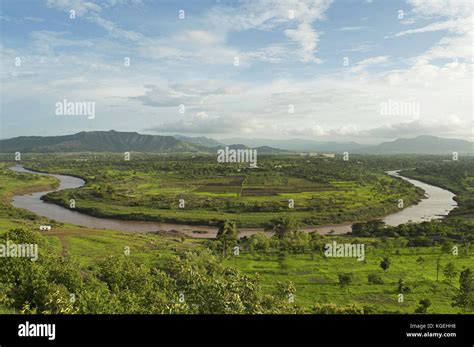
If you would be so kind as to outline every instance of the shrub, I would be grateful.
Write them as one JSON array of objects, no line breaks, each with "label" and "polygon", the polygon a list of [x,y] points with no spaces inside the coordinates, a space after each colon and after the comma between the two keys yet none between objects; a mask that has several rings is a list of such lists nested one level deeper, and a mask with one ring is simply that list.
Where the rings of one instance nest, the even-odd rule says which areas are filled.
[{"label": "shrub", "polygon": [[369,274],[368,277],[368,283],[371,284],[384,284],[384,282],[380,275],[376,274]]}]

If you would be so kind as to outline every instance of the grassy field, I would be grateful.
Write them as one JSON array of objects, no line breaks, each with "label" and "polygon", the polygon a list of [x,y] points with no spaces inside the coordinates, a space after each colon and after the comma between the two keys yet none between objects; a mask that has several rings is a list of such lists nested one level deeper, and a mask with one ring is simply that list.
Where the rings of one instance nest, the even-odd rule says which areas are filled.
[{"label": "grassy field", "polygon": [[58,183],[54,178],[48,176],[23,174],[7,169],[15,164],[11,162],[0,162],[0,232],[4,231],[8,229],[24,225],[31,225],[31,222],[36,221],[41,222],[42,218],[30,212],[13,208],[10,204],[10,200],[14,194],[24,194],[39,191],[43,191],[52,187],[56,187]]},{"label": "grassy field", "polygon": [[[253,254],[242,253],[238,256],[227,259],[225,263],[229,266],[234,266],[248,274],[258,274],[266,291],[273,292],[276,281],[292,281],[296,287],[295,302],[308,309],[317,304],[336,304],[341,307],[355,304],[362,306],[372,306],[381,311],[388,312],[413,313],[420,300],[428,298],[432,301],[431,313],[456,313],[460,311],[450,305],[458,286],[457,279],[449,284],[443,273],[443,269],[449,261],[459,270],[474,263],[473,255],[463,257],[442,253],[439,247],[394,248],[390,254],[377,247],[378,239],[359,239],[329,236],[324,238],[324,242],[331,243],[335,240],[340,243],[362,242],[366,244],[365,261],[360,263],[356,258],[327,258],[322,253],[312,254],[289,254],[282,265],[277,255]],[[346,288],[340,288],[338,278],[339,273],[353,273],[353,283]],[[398,302],[398,281],[402,278],[412,291],[405,294],[403,303]],[[379,274],[385,284],[368,284],[368,274]],[[381,270],[380,263],[384,256],[389,256],[392,262],[388,271]],[[440,268],[437,282],[437,261],[440,257]]]},{"label": "grassy field", "polygon": [[[454,234],[453,240],[467,250],[456,256],[441,250],[438,244],[427,247],[406,245],[410,238],[394,237],[321,236],[320,244],[329,243],[335,240],[340,243],[365,243],[365,261],[360,262],[353,258],[326,258],[321,251],[285,253],[284,260],[277,251],[250,251],[243,242],[240,255],[221,258],[214,241],[195,239],[178,235],[126,233],[109,230],[90,229],[55,222],[11,206],[9,200],[13,194],[37,191],[57,185],[56,180],[48,176],[15,173],[8,169],[12,162],[4,161],[0,163],[0,233],[17,228],[36,230],[44,223],[52,224],[53,230],[41,233],[50,249],[63,257],[74,260],[85,275],[99,263],[111,256],[120,257],[126,255],[134,261],[167,270],[171,257],[190,251],[199,252],[212,248],[225,267],[236,269],[252,278],[258,277],[264,293],[275,293],[277,282],[291,282],[295,289],[295,303],[305,312],[311,312],[316,304],[334,304],[342,308],[354,304],[381,312],[413,313],[421,299],[430,299],[431,305],[427,313],[460,313],[459,308],[452,308],[452,298],[459,289],[458,276],[449,281],[443,273],[445,265],[452,262],[458,274],[464,267],[474,264],[474,256],[460,234]],[[404,194],[417,196],[417,192],[399,181],[388,178],[382,173],[386,168],[381,169],[371,166],[371,174],[360,176],[360,171],[347,172],[343,170],[331,178],[332,163],[325,163],[330,167],[320,168],[319,178],[301,172],[292,177],[278,172],[271,174],[252,172],[245,175],[236,173],[234,169],[213,180],[203,178],[203,173],[198,164],[188,183],[180,188],[178,182],[187,182],[182,171],[176,170],[182,163],[159,162],[157,167],[169,166],[174,169],[163,173],[143,161],[132,169],[127,163],[123,169],[118,162],[108,163],[101,172],[96,165],[87,166],[75,165],[77,157],[67,157],[53,162],[37,160],[25,162],[25,166],[61,173],[73,173],[87,179],[87,187],[71,192],[81,204],[88,204],[133,215],[133,210],[153,214],[155,208],[146,206],[152,199],[174,197],[178,188],[194,196],[204,196],[217,205],[212,208],[199,210],[200,218],[222,219],[228,216],[238,221],[235,213],[218,211],[220,199],[244,199],[244,209],[254,205],[258,200],[264,198],[276,206],[291,196],[296,197],[295,205],[303,203],[304,207],[297,208],[291,213],[304,219],[305,214],[317,215],[318,211],[307,210],[316,199],[327,202],[326,209],[321,212],[330,220],[336,215],[346,219],[352,206],[354,211],[364,203],[374,203],[373,208],[385,200],[391,200]],[[457,187],[462,196],[460,209],[470,211],[465,206],[470,200],[471,171],[467,170],[460,179],[450,184]],[[278,215],[281,209],[246,215],[246,220],[252,220],[249,216],[256,215],[255,223]],[[455,220],[461,218],[471,224],[474,232],[474,224],[468,212],[451,218],[447,226],[456,232]],[[345,288],[340,287],[338,275],[342,273],[351,273],[354,281]],[[403,302],[398,302],[398,282],[401,278],[410,289],[404,296]],[[424,170],[425,180],[448,181],[440,170],[429,177]],[[369,274],[378,274],[384,284],[368,284]],[[385,272],[380,266],[381,259],[388,256],[392,264]],[[0,305],[0,314],[17,312],[12,307]],[[145,205],[130,206],[123,204],[122,196],[126,196],[128,201]],[[384,246],[384,240],[391,240],[397,245],[388,250]],[[278,162],[293,166],[290,160],[286,159]],[[113,187],[110,198],[107,189],[108,184]],[[103,197],[93,196],[94,192],[104,193]],[[335,198],[337,205],[331,205],[329,201]],[[427,237],[436,241],[437,235]],[[171,183],[167,181],[163,177],[170,177]],[[203,168],[209,167],[205,160]],[[437,275],[438,258],[440,267]],[[188,218],[193,218],[192,210]]]},{"label": "grassy field", "polygon": [[382,216],[398,210],[398,200],[403,198],[405,206],[418,202],[422,195],[422,191],[405,182],[389,177],[380,170],[375,170],[356,163],[346,163],[339,158],[335,159],[287,157],[280,158],[264,157],[260,160],[258,170],[236,165],[218,165],[212,157],[191,158],[187,157],[167,157],[138,155],[133,161],[127,162],[117,155],[112,155],[106,160],[102,157],[77,155],[51,159],[39,156],[24,162],[27,167],[48,172],[78,175],[86,180],[87,184],[82,188],[48,194],[48,200],[67,207],[70,199],[76,200],[76,210],[100,217],[112,217],[121,219],[144,220],[180,223],[215,225],[226,219],[235,220],[240,227],[263,227],[278,213],[290,211],[305,225],[316,225],[349,222]]},{"label": "grassy field", "polygon": [[40,225],[47,224],[52,226],[52,230],[41,233],[51,247],[59,253],[75,258],[86,267],[101,259],[111,255],[124,254],[125,247],[130,247],[130,257],[143,261],[165,259],[194,247],[199,244],[198,240],[150,234],[122,233],[116,231],[91,229],[55,222],[21,209],[14,208],[10,204],[10,200],[13,195],[45,190],[58,185],[57,180],[49,176],[25,174],[20,174],[8,169],[13,163],[0,163],[0,234],[12,229],[23,228],[30,230],[39,230]]}]

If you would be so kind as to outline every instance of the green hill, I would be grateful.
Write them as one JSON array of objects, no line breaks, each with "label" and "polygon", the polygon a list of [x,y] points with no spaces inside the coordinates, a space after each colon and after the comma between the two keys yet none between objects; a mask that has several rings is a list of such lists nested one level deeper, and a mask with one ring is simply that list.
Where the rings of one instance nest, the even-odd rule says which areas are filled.
[{"label": "green hill", "polygon": [[204,147],[179,140],[171,136],[147,135],[143,135],[136,132],[119,132],[113,130],[107,131],[80,132],[72,135],[56,136],[23,136],[4,140],[0,140],[0,152],[39,152],[43,153],[54,152],[123,152],[127,151],[159,153],[160,152],[188,152],[209,151]]}]

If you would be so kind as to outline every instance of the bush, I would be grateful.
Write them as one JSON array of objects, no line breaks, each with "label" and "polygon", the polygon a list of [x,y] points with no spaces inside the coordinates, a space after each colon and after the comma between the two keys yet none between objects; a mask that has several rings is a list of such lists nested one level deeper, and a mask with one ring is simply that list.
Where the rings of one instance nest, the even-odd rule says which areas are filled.
[{"label": "bush", "polygon": [[290,284],[286,285],[278,284],[279,293],[275,295],[264,293],[260,286],[258,277],[245,275],[235,269],[222,266],[217,259],[208,251],[199,254],[189,253],[173,258],[161,268],[133,260],[133,258],[121,255],[107,258],[97,263],[85,273],[81,273],[81,267],[70,259],[57,255],[44,240],[40,233],[22,230],[13,230],[0,237],[0,244],[5,241],[6,237],[19,243],[40,243],[40,256],[35,263],[28,258],[0,257],[0,304],[17,309],[24,313],[65,314],[75,313],[86,314],[132,314],[136,313],[157,314],[174,313],[219,314],[227,313],[244,314],[269,313],[298,313],[299,308],[288,300],[289,293],[294,293],[294,287]]},{"label": "bush", "polygon": [[384,282],[380,275],[376,274],[369,274],[368,277],[368,283],[371,284],[384,284]]},{"label": "bush", "polygon": [[353,278],[352,274],[348,273],[344,273],[346,274],[338,274],[339,284],[342,288],[344,288],[348,286],[348,285],[352,283]]}]

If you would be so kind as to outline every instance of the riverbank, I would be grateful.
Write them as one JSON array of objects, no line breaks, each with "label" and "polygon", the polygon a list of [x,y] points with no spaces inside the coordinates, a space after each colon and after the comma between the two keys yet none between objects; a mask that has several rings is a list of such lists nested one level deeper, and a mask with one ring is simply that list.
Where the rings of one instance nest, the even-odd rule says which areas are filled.
[{"label": "riverbank", "polygon": [[[123,220],[111,218],[100,218],[92,216],[54,204],[45,202],[41,198],[44,194],[49,192],[80,187],[86,183],[83,179],[69,175],[58,175],[41,172],[41,174],[56,177],[60,182],[59,187],[54,190],[39,192],[29,195],[17,195],[13,197],[12,205],[63,223],[67,223],[95,229],[108,229],[127,232],[152,232],[156,231],[175,232],[198,238],[214,238],[217,232],[217,227],[209,226],[178,224]],[[450,192],[428,184],[401,176],[396,170],[387,174],[407,180],[413,184],[427,191],[428,198],[423,200],[418,204],[407,208],[399,212],[383,217],[384,221],[390,225],[399,225],[410,221],[419,222],[432,219],[437,219],[451,207],[456,205],[452,198],[454,194]],[[330,234],[344,234],[350,232],[353,222],[345,223],[304,227],[300,229],[307,232],[317,232],[323,235]],[[239,228],[240,237],[248,236],[260,232],[264,232],[264,228]],[[20,166],[10,168],[16,172],[30,173],[37,173]]]}]

